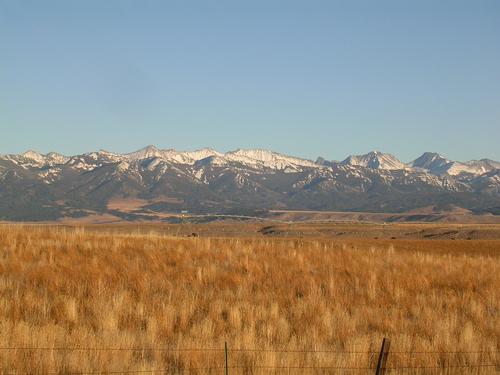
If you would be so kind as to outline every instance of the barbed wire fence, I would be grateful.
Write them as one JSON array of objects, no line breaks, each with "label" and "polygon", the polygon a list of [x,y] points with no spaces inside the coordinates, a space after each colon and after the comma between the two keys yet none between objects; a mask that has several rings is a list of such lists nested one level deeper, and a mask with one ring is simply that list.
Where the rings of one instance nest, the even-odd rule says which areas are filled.
[{"label": "barbed wire fence", "polygon": [[[0,368],[0,375],[31,375],[35,374],[58,375],[137,374],[183,374],[200,373],[239,374],[280,373],[294,374],[302,373],[341,374],[359,373],[380,375],[397,374],[471,374],[500,373],[500,350],[456,351],[390,351],[390,339],[384,338],[380,351],[359,351],[316,349],[281,349],[259,348],[229,348],[227,341],[223,348],[212,348],[136,347],[48,347],[24,346],[0,347],[0,359],[5,353],[12,352],[32,353],[55,352],[63,353],[80,352],[96,353],[103,352],[121,352],[138,353],[145,357],[147,353],[157,352],[173,354],[188,353],[196,353],[206,355],[218,354],[218,365],[200,366],[188,366],[178,365],[158,368],[130,370],[70,371],[45,372],[37,370],[27,372]],[[238,358],[239,354],[262,354],[269,353],[290,356],[299,355],[322,354],[337,358],[347,358],[353,356],[364,356],[368,360],[353,366],[328,363],[318,364],[293,364],[270,364],[262,363],[242,364]],[[474,362],[463,360],[466,355],[476,357]],[[423,359],[431,359],[436,365],[425,365]]]}]

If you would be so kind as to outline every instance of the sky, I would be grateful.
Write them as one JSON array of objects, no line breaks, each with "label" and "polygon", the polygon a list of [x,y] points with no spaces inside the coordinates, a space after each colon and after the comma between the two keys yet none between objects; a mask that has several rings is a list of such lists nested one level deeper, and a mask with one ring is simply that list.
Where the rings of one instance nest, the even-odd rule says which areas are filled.
[{"label": "sky", "polygon": [[137,0],[0,0],[0,154],[17,153],[32,149],[45,153],[51,151],[74,154],[103,149],[115,152],[128,152],[153,144],[161,148],[188,150],[210,147],[223,151],[245,148],[263,148],[312,159],[321,156],[332,161],[374,150],[392,153],[404,161],[410,161],[425,151],[435,151],[455,160],[486,158],[500,160],[500,0],[380,0],[376,1],[296,0],[201,1]]}]

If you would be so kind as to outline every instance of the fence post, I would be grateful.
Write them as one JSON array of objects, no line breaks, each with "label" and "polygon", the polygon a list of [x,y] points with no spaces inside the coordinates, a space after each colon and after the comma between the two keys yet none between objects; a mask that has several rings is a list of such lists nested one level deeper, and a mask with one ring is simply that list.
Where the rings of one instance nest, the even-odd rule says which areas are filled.
[{"label": "fence post", "polygon": [[228,375],[229,374],[228,369],[228,346],[226,341],[225,344],[225,375]]},{"label": "fence post", "polygon": [[381,349],[376,370],[375,375],[385,375],[386,371],[386,367],[387,359],[389,354],[390,346],[390,339],[386,338],[383,339],[383,340]]}]

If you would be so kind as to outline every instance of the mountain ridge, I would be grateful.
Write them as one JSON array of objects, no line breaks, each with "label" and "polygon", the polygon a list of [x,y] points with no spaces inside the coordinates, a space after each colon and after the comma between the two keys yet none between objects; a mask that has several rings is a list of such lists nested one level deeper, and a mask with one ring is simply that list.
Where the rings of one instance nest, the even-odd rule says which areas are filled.
[{"label": "mountain ridge", "polygon": [[391,154],[375,151],[360,155],[352,155],[339,162],[319,158],[315,161],[263,149],[239,149],[223,153],[210,148],[188,151],[161,149],[151,145],[136,151],[122,154],[102,150],[69,156],[53,153],[42,154],[35,151],[0,156],[0,219],[12,220],[41,220],[86,214],[90,212],[110,213],[109,202],[118,199],[139,199],[150,203],[132,212],[120,213],[130,219],[185,210],[196,212],[245,212],[270,209],[297,209],[390,212],[401,212],[422,207],[453,205],[472,212],[500,213],[500,163],[487,159],[482,159],[464,162],[452,161],[436,153],[424,153],[412,162],[404,163]]},{"label": "mountain ridge", "polygon": [[198,161],[211,156],[227,157],[239,161],[247,159],[262,162],[274,159],[288,159],[309,166],[319,166],[336,164],[353,165],[374,169],[385,169],[394,170],[412,168],[418,168],[430,171],[438,169],[447,164],[455,164],[469,166],[481,166],[482,170],[478,168],[478,173],[484,173],[490,170],[500,168],[500,162],[487,158],[475,159],[464,162],[451,160],[435,152],[425,152],[415,160],[407,163],[402,162],[392,154],[386,153],[376,150],[370,151],[364,154],[357,155],[351,154],[341,161],[329,160],[320,156],[314,161],[306,158],[293,156],[271,150],[259,148],[239,149],[223,153],[207,147],[190,151],[180,151],[173,149],[160,149],[153,145],[149,145],[136,151],[125,153],[118,153],[102,150],[68,156],[55,152],[49,152],[44,154],[31,150],[18,154],[0,154],[0,158],[17,158],[22,157],[38,162],[51,158],[62,164],[73,157],[84,155],[102,154],[118,158],[123,158],[135,160],[140,160],[157,157],[173,160],[182,164],[193,164],[193,161]]}]

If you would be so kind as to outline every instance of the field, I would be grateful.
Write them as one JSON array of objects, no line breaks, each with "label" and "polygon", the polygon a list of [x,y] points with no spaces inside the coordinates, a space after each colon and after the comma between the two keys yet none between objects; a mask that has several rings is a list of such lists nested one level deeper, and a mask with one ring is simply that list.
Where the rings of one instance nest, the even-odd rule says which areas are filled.
[{"label": "field", "polygon": [[316,225],[232,224],[194,225],[48,226],[0,225],[0,374],[82,374],[95,373],[222,374],[224,370],[224,342],[229,343],[229,374],[307,373],[322,374],[373,374],[382,337],[389,337],[392,342],[388,365],[390,374],[495,374],[500,362],[500,227],[490,226],[373,226],[346,224]]}]

